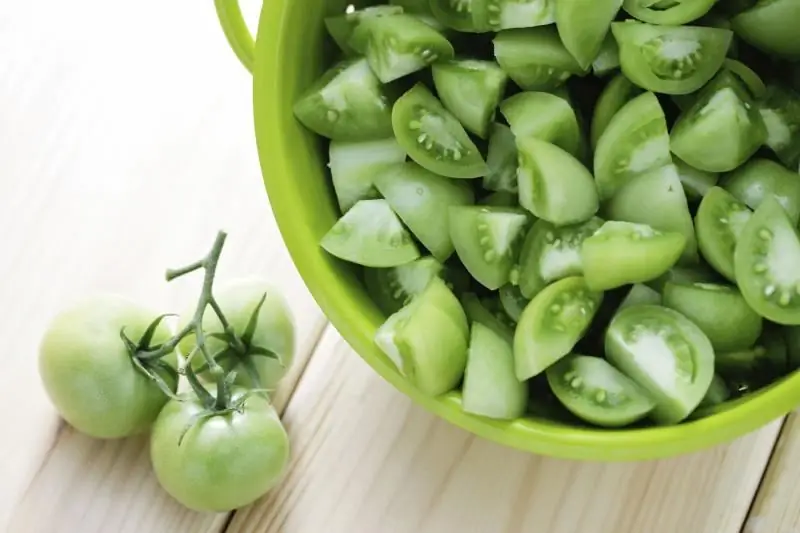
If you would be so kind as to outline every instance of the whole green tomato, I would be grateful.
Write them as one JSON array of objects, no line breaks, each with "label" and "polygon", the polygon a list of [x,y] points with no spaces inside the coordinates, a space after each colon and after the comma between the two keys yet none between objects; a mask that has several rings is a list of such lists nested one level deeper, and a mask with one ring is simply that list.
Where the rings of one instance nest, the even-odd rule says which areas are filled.
[{"label": "whole green tomato", "polygon": [[[287,304],[280,291],[263,280],[256,278],[246,278],[233,281],[223,285],[214,291],[214,296],[229,323],[237,336],[241,337],[245,332],[252,315],[262,297],[267,295],[260,309],[250,345],[270,350],[277,355],[278,359],[257,356],[251,357],[259,374],[261,388],[274,389],[292,364],[295,346],[295,325]],[[206,336],[206,346],[210,354],[216,354],[227,345],[226,341],[210,337],[210,334],[224,332],[216,313],[210,307],[204,312],[203,327]],[[255,387],[240,359],[236,357],[217,360],[226,372],[235,368],[237,373],[236,384],[247,387]],[[178,346],[186,357],[196,346],[194,335],[188,335]],[[198,353],[192,359],[193,368],[197,370],[206,362],[202,354]],[[194,308],[182,315],[179,328],[183,327],[192,319]],[[200,371],[200,377],[209,378],[209,373]]]},{"label": "whole green tomato", "polygon": [[[166,492],[186,507],[194,510],[217,512],[228,511],[247,505],[263,495],[281,479],[289,462],[289,438],[276,412],[266,397],[259,394],[249,394],[238,409],[202,417],[205,408],[193,393],[182,394],[182,401],[171,400],[164,408],[153,426],[150,445],[151,460],[157,479]],[[240,401],[247,392],[242,388],[235,388],[231,395],[232,403]]]},{"label": "whole green tomato", "polygon": [[[40,347],[38,365],[45,391],[61,416],[81,433],[98,438],[120,438],[145,432],[155,420],[168,398],[156,384],[136,367],[120,335],[121,329],[136,344],[158,314],[116,295],[97,295],[61,312],[52,320],[43,337]],[[170,336],[167,327],[160,323],[153,336],[151,346],[166,341]],[[157,370],[174,393],[177,386],[176,374],[163,370]],[[174,368],[176,363],[174,353],[166,361]]]}]

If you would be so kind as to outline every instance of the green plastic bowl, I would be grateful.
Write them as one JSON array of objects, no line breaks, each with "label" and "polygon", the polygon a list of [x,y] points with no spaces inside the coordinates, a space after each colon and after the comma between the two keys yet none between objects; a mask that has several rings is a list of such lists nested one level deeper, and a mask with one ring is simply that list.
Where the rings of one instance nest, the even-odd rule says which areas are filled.
[{"label": "green plastic bowl", "polygon": [[373,342],[374,334],[384,317],[367,295],[353,268],[327,255],[317,243],[337,219],[337,208],[332,188],[326,174],[326,153],[322,142],[298,123],[292,115],[292,106],[297,96],[321,74],[329,60],[323,52],[326,46],[323,18],[329,14],[343,10],[347,0],[271,0],[263,6],[255,42],[248,32],[236,0],[215,0],[223,30],[232,48],[243,64],[252,71],[255,132],[261,167],[273,212],[286,245],[299,272],[318,304],[341,335],[374,370],[400,391],[436,415],[479,436],[524,451],[567,459],[610,461],[654,459],[691,452],[729,441],[757,429],[786,414],[800,403],[800,374],[795,373],[746,398],[725,404],[713,416],[666,427],[642,427],[610,430],[571,425],[553,420],[529,417],[509,422],[501,422],[467,414],[460,410],[460,396],[457,392],[434,398],[426,396],[407,383]]}]

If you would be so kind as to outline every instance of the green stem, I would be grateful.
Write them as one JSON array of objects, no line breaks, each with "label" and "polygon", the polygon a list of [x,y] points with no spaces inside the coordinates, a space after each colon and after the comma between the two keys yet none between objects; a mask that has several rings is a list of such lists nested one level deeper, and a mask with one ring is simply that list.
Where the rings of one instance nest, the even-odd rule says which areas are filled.
[{"label": "green stem", "polygon": [[247,348],[231,326],[224,314],[216,299],[212,296],[209,302],[213,310],[219,319],[224,331],[228,336],[231,347],[238,353],[243,356],[246,352]]}]

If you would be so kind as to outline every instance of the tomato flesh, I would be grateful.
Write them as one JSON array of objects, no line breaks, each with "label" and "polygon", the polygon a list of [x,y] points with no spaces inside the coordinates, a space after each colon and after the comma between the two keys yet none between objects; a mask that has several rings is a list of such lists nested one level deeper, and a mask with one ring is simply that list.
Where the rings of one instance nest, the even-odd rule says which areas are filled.
[{"label": "tomato flesh", "polygon": [[793,90],[782,85],[772,84],[766,90],[765,97],[758,103],[760,113],[766,127],[767,137],[765,143],[777,156],[784,165],[792,169],[796,169],[800,163],[800,94]]},{"label": "tomato flesh", "polygon": [[598,54],[612,22],[621,8],[622,0],[579,0],[565,1],[556,1],[556,23],[559,35],[567,49],[582,68],[588,69]]},{"label": "tomato flesh", "polygon": [[752,209],[756,209],[768,196],[775,198],[781,205],[795,226],[800,219],[800,181],[797,173],[789,170],[777,163],[766,159],[754,158],[728,175],[722,186],[738,200]]},{"label": "tomato flesh", "polygon": [[366,268],[364,272],[364,281],[370,295],[382,311],[387,314],[393,313],[410,303],[412,298],[423,291],[434,277],[444,277],[444,266],[433,257],[423,257],[415,261],[395,267],[383,268]]},{"label": "tomato flesh", "polygon": [[669,0],[662,2],[657,2],[644,6],[641,0],[625,0],[623,8],[632,16],[642,21],[654,24],[667,25],[682,25],[699,19],[711,10],[718,0]]},{"label": "tomato flesh", "polygon": [[752,215],[752,211],[748,207],[722,188],[715,186],[710,189],[701,202],[695,217],[696,232],[699,249],[704,259],[718,272],[731,281],[735,281],[734,266],[734,252],[737,241],[745,225]]},{"label": "tomato flesh", "polygon": [[619,110],[626,104],[641,93],[641,89],[636,86],[632,83],[622,74],[618,74],[608,83],[599,97],[594,109],[591,125],[591,141],[592,147],[596,148],[599,140],[601,136]]},{"label": "tomato flesh", "polygon": [[487,158],[488,173],[483,177],[483,187],[488,190],[511,193],[515,198],[518,191],[517,179],[518,155],[515,136],[509,127],[495,122],[491,128]]},{"label": "tomato flesh", "polygon": [[551,93],[529,91],[519,93],[507,99],[500,104],[500,111],[506,119],[516,139],[523,139],[531,137],[552,143],[562,148],[576,157],[580,151],[581,133],[577,117],[573,108],[566,99]]}]

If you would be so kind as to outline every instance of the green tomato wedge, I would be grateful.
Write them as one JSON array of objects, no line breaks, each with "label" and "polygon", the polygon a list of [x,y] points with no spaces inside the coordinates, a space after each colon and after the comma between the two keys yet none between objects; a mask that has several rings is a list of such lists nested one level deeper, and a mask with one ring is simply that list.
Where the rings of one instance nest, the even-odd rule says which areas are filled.
[{"label": "green tomato wedge", "polygon": [[583,164],[573,156],[561,148],[553,144],[530,137],[517,139],[517,146],[519,153],[518,184],[520,205],[538,217],[557,225],[567,225],[585,221],[591,218],[600,208],[597,191],[593,177]]},{"label": "green tomato wedge", "polygon": [[619,191],[606,206],[608,219],[645,224],[659,231],[681,233],[685,238],[686,242],[681,258],[683,264],[696,263],[698,259],[697,244],[693,223],[686,196],[674,165],[668,165],[634,179]]},{"label": "green tomato wedge", "polygon": [[640,283],[637,283],[632,285],[622,302],[617,309],[617,312],[627,307],[644,304],[651,305],[660,305],[662,301],[662,297],[660,293],[648,286]]},{"label": "green tomato wedge", "polygon": [[486,0],[489,26],[492,31],[520,28],[525,28],[548,25],[555,22],[555,12],[557,0]]},{"label": "green tomato wedge", "polygon": [[354,56],[358,54],[357,50],[350,45],[350,41],[356,29],[362,21],[369,18],[400,14],[404,12],[403,7],[394,5],[381,5],[368,7],[339,15],[331,16],[325,18],[324,22],[329,34],[342,51],[348,56]]},{"label": "green tomato wedge", "polygon": [[597,55],[592,62],[592,71],[595,76],[602,77],[614,71],[620,67],[619,48],[613,35],[610,31],[606,36]]},{"label": "green tomato wedge", "polygon": [[731,20],[733,29],[738,37],[766,53],[780,56],[792,60],[800,60],[800,38],[798,38],[798,28],[800,28],[800,4],[795,0],[760,0],[753,7],[737,15]]},{"label": "green tomato wedge", "polygon": [[734,268],[737,283],[745,299],[752,309],[765,318],[773,322],[784,325],[800,325],[800,268],[800,241],[794,224],[775,197],[767,196],[759,206],[741,232],[734,253]]},{"label": "green tomato wedge", "polygon": [[760,113],[766,127],[767,137],[765,144],[775,153],[780,161],[788,167],[796,169],[800,163],[800,93],[781,85],[773,84],[766,89],[765,97],[758,104]]},{"label": "green tomato wedge", "polygon": [[530,299],[552,282],[568,277],[581,275],[583,271],[581,259],[581,250],[584,240],[594,234],[604,223],[599,217],[593,217],[586,222],[574,225],[557,227],[544,220],[537,220],[527,234],[522,246],[518,264],[512,272],[511,281],[517,284],[522,295]]},{"label": "green tomato wedge", "polygon": [[375,185],[392,209],[413,234],[431,253],[438,260],[444,263],[452,254],[454,250],[448,226],[448,207],[474,204],[474,192],[463,180],[451,180],[435,174],[412,162],[393,165],[384,169],[375,179]]},{"label": "green tomato wedge", "polygon": [[488,32],[490,30],[488,22],[488,2],[485,0],[430,0],[430,8],[433,15],[440,23],[448,28],[461,32],[476,33]]},{"label": "green tomato wedge", "polygon": [[529,91],[519,93],[503,101],[500,105],[500,111],[506,119],[515,138],[519,140],[530,137],[546,141],[558,146],[575,156],[579,154],[581,139],[581,132],[576,114],[568,100],[557,95],[549,93]]},{"label": "green tomato wedge", "polygon": [[518,191],[517,180],[518,154],[515,136],[509,127],[498,123],[493,123],[489,140],[487,159],[488,173],[483,178],[483,185],[484,189],[501,192],[514,193],[515,198]]},{"label": "green tomato wedge", "polygon": [[647,5],[640,0],[625,0],[623,7],[626,12],[639,20],[654,24],[679,26],[696,20],[707,14],[718,0],[665,0]]},{"label": "green tomato wedge", "polygon": [[[600,138],[618,112],[629,102],[634,98],[641,94],[642,90],[631,82],[622,74],[618,74],[607,84],[600,95],[594,108],[591,126],[591,147],[596,150]],[[663,128],[666,133],[666,121]]]},{"label": "green tomato wedge", "polygon": [[397,14],[363,19],[355,29],[349,44],[365,55],[370,67],[382,83],[387,83],[423,69],[434,62],[453,58],[454,50],[449,41],[440,33],[416,17],[408,14]]},{"label": "green tomato wedge", "polygon": [[434,277],[444,277],[444,266],[433,257],[422,257],[414,261],[394,267],[384,268],[365,268],[364,273],[364,281],[368,292],[380,309],[387,314],[395,313],[410,303],[413,297],[421,293]]},{"label": "green tomato wedge", "polygon": [[672,267],[680,258],[686,244],[686,238],[681,233],[657,231],[648,225],[616,221],[608,221],[593,235],[584,240],[581,252],[581,262],[586,283],[591,290],[602,291],[613,289],[629,284],[650,281],[662,275]]},{"label": "green tomato wedge", "polygon": [[411,262],[420,257],[419,250],[406,229],[391,208],[386,200],[380,199],[358,201],[349,211],[343,215],[323,237],[320,242],[321,247],[334,256],[349,262],[370,267],[391,267]]},{"label": "green tomato wedge", "polygon": [[335,65],[324,74],[304,93],[298,98],[293,107],[294,116],[307,128],[317,134],[333,140],[348,141],[360,141],[386,138],[392,136],[391,103],[389,95],[364,59],[353,59],[343,61]]},{"label": "green tomato wedge", "polygon": [[656,407],[651,413],[651,418],[659,424],[675,424],[685,419],[699,404],[705,396],[714,374],[715,353],[710,341],[700,328],[680,313],[662,306],[646,305],[636,305],[625,308],[615,315],[606,331],[605,342],[605,354],[612,364],[646,390],[656,403]]},{"label": "green tomato wedge", "polygon": [[800,219],[800,176],[795,172],[789,170],[777,163],[766,159],[754,158],[730,174],[722,185],[729,193],[752,209],[756,209],[768,196],[774,197],[782,206],[795,226]]},{"label": "green tomato wedge", "polygon": [[551,284],[535,296],[524,310],[516,327],[514,338],[514,350],[516,375],[519,380],[526,380],[539,374],[566,355],[570,353],[589,327],[603,300],[603,293],[590,291],[582,277],[568,277]]},{"label": "green tomato wedge", "polygon": [[482,301],[473,293],[464,293],[461,297],[461,302],[469,322],[471,324],[479,323],[491,329],[499,335],[509,340],[513,339],[515,325],[508,315],[503,311],[499,313],[492,309],[493,305],[486,299]]},{"label": "green tomato wedge", "polygon": [[709,189],[717,184],[719,178],[718,174],[697,169],[674,156],[673,161],[676,168],[685,193],[689,201],[696,200],[700,200],[708,193]]},{"label": "green tomato wedge", "polygon": [[680,94],[688,94],[697,91],[713,78],[722,65],[732,40],[733,34],[730,30],[708,27],[694,26],[662,26],[630,21],[612,23],[611,28],[620,49],[620,60],[622,72],[634,83],[648,91],[673,95]]},{"label": "green tomato wedge", "polygon": [[378,198],[379,194],[374,185],[374,176],[387,166],[405,161],[406,153],[393,137],[385,139],[355,142],[343,141],[331,141],[329,148],[329,166],[333,185],[337,200],[342,213],[347,212],[358,200]]},{"label": "green tomato wedge", "polygon": [[584,75],[587,70],[582,68],[563,45],[555,27],[551,25],[533,28],[504,30],[498,33],[493,41],[495,57],[502,68],[516,84],[524,90],[545,91],[557,88],[573,75]]},{"label": "green tomato wedge", "polygon": [[432,74],[437,93],[444,107],[454,115],[467,130],[482,138],[487,138],[490,125],[496,114],[496,109],[504,93],[508,78],[504,71],[493,61],[463,59],[433,63]]},{"label": "green tomato wedge", "polygon": [[757,100],[764,98],[767,94],[767,88],[760,76],[747,65],[739,61],[729,58],[724,61],[724,67],[737,77],[746,87],[752,96]]},{"label": "green tomato wedge", "polygon": [[508,420],[515,419],[523,415],[527,406],[529,394],[527,383],[517,380],[515,373],[513,349],[509,339],[497,333],[492,329],[480,323],[472,323],[470,341],[467,358],[467,364],[462,387],[462,408],[465,412],[495,419]]},{"label": "green tomato wedge", "polygon": [[713,186],[706,194],[700,204],[695,217],[695,224],[698,246],[703,258],[718,272],[730,281],[736,282],[734,270],[734,252],[739,237],[744,227],[752,215],[752,211],[745,205],[721,187]]},{"label": "green tomato wedge", "polygon": [[662,293],[667,282],[682,283],[715,283],[720,281],[719,275],[703,263],[698,263],[688,267],[678,265],[672,268],[663,275],[645,284],[658,292]]},{"label": "green tomato wedge", "polygon": [[583,69],[588,69],[599,53],[604,40],[609,31],[611,25],[622,5],[622,0],[578,0],[564,1],[556,1],[556,24],[559,35],[565,47]]},{"label": "green tomato wedge", "polygon": [[422,293],[415,297],[408,305],[389,317],[376,333],[375,343],[396,366],[398,370],[408,381],[422,392],[430,396],[436,396],[453,390],[462,379],[466,365],[469,334],[469,328],[465,314],[458,300],[440,279],[434,278]]},{"label": "green tomato wedge", "polygon": [[723,378],[716,374],[715,374],[712,379],[710,386],[699,406],[700,407],[708,407],[720,405],[730,398],[731,394],[729,389]]},{"label": "green tomato wedge", "polygon": [[655,408],[655,403],[642,388],[602,358],[571,354],[546,369],[546,377],[553,392],[563,405],[573,414],[585,421],[599,426],[613,428],[626,426],[647,416]]},{"label": "green tomato wedge", "polygon": [[438,31],[446,30],[446,28],[441,22],[434,17],[429,0],[389,0],[389,4],[393,6],[398,6],[402,8],[403,12],[411,14],[415,16]]},{"label": "green tomato wedge", "polygon": [[665,115],[657,98],[653,93],[645,92],[626,103],[613,116],[607,126],[599,137],[594,156],[594,175],[600,200],[608,200],[624,185],[635,177],[671,163],[671,156],[669,148],[669,137]]},{"label": "green tomato wedge", "polygon": [[457,255],[467,270],[476,281],[492,290],[498,289],[509,281],[509,275],[515,259],[517,244],[528,223],[528,216],[520,209],[491,206],[470,206],[468,207],[450,207],[449,212],[449,229]]},{"label": "green tomato wedge", "polygon": [[727,172],[733,170],[746,161],[763,145],[767,138],[767,131],[758,109],[744,85],[727,70],[723,70],[717,77],[702,90],[692,106],[681,114],[671,130],[670,137],[670,147],[673,153],[685,162],[698,169],[710,172]]},{"label": "green tomato wedge", "polygon": [[514,322],[518,322],[519,319],[525,307],[526,307],[530,300],[523,295],[522,294],[518,286],[509,283],[499,289],[499,297],[502,307],[506,313]]},{"label": "green tomato wedge", "polygon": [[489,172],[482,155],[460,123],[423,84],[418,83],[395,102],[391,115],[391,121],[395,136],[398,142],[415,162],[434,173],[451,178],[474,178],[484,176]]},{"label": "green tomato wedge", "polygon": [[663,305],[679,312],[694,322],[706,335],[716,351],[729,351],[748,348],[754,345],[761,334],[763,327],[763,320],[747,303],[736,288],[726,285],[702,283],[685,284],[666,283],[663,293]]}]

